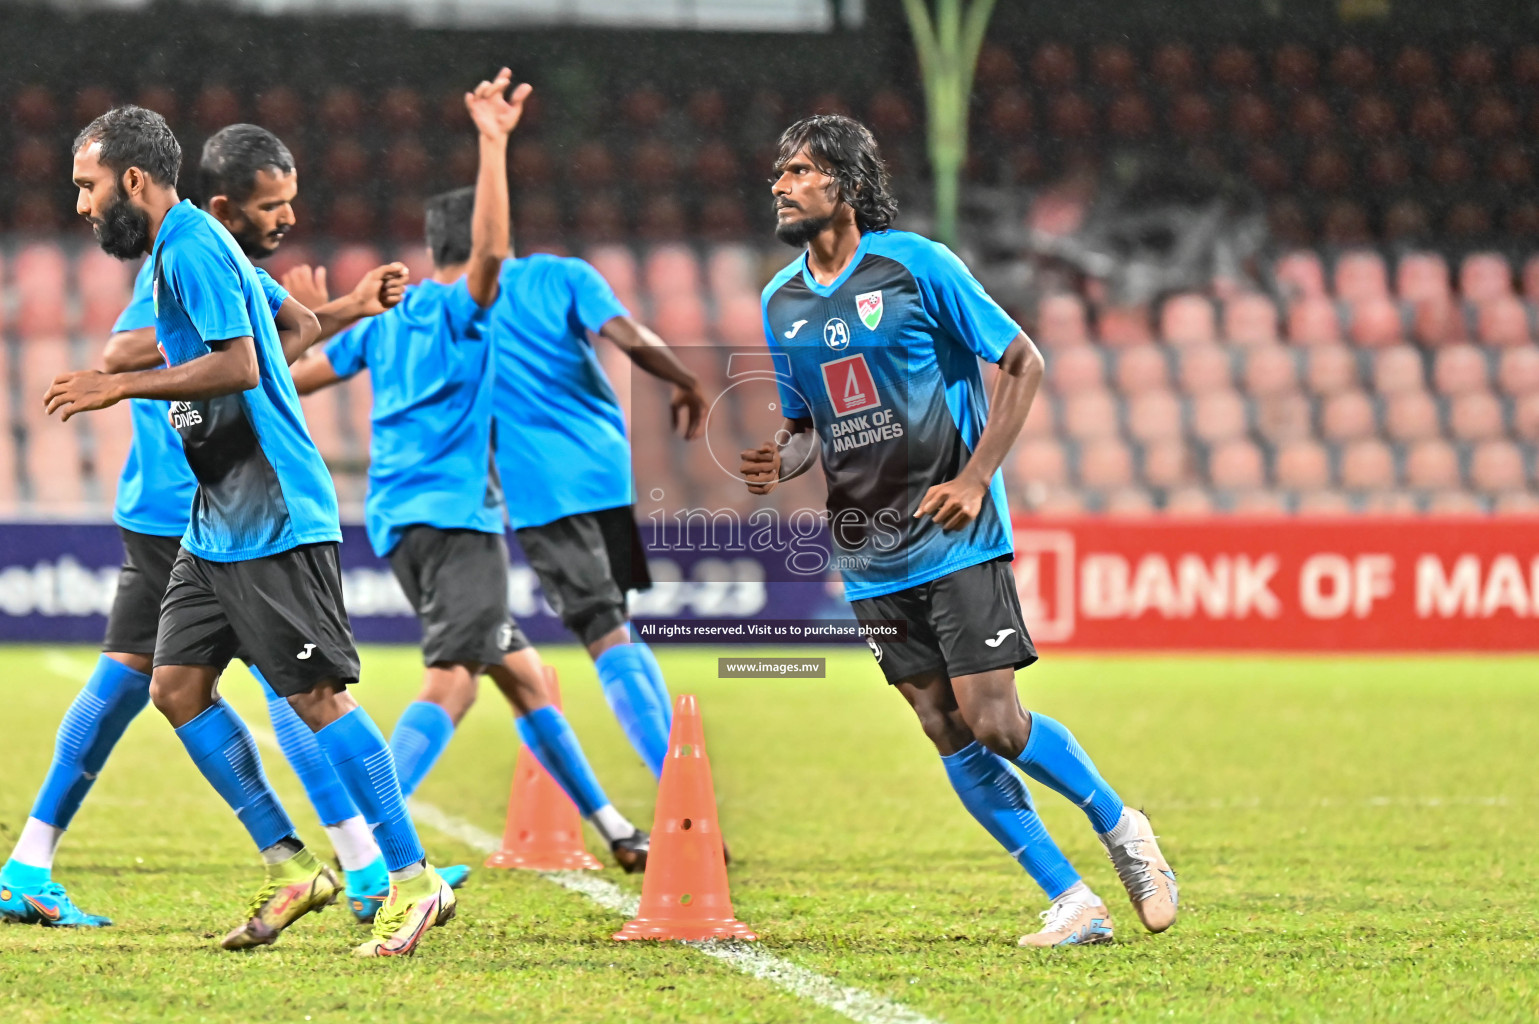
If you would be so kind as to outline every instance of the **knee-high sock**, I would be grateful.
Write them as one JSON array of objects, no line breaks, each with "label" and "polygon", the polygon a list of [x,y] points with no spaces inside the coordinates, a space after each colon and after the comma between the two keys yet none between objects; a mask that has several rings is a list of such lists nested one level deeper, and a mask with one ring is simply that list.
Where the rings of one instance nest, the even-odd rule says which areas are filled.
[{"label": "knee-high sock", "polygon": [[222,699],[175,731],[204,776],[232,808],[260,850],[264,850],[295,834],[294,827],[265,776],[253,738],[244,723],[229,704]]},{"label": "knee-high sock", "polygon": [[320,748],[314,733],[297,715],[286,699],[275,692],[255,665],[248,665],[249,670],[262,686],[266,700],[273,730],[283,754],[299,779],[322,824],[327,827],[337,825],[359,814],[336,773]]},{"label": "knee-high sock", "polygon": [[561,711],[551,704],[516,719],[516,728],[521,738],[540,763],[561,786],[577,807],[582,817],[587,818],[610,803],[595,775],[573,731]]},{"label": "knee-high sock", "polygon": [[453,720],[445,709],[433,702],[415,701],[404,710],[391,735],[389,744],[403,795],[411,796],[442,754],[455,728]]},{"label": "knee-high sock", "polygon": [[671,731],[672,719],[672,700],[661,667],[649,646],[643,643],[633,641],[633,646],[638,648],[642,656],[642,661],[652,687],[654,698],[662,709],[665,730]]},{"label": "knee-high sock", "polygon": [[956,753],[941,756],[949,778],[964,806],[1031,876],[1052,900],[1080,881],[1080,876],[1059,849],[1036,812],[1023,782],[1007,760],[975,741]]},{"label": "knee-high sock", "polygon": [[60,829],[66,829],[127,726],[145,706],[149,698],[150,677],[104,655],[100,655],[88,681],[67,710],[58,728],[53,760],[32,808],[31,817]]},{"label": "knee-high sock", "polygon": [[1109,832],[1117,823],[1124,807],[1120,797],[1105,781],[1073,735],[1060,722],[1033,711],[1029,738],[1024,748],[1013,761],[1031,778],[1049,787],[1070,800],[1086,812],[1097,832]]},{"label": "knee-high sock", "polygon": [[626,643],[609,648],[594,661],[605,697],[630,743],[656,777],[660,777],[668,746],[668,727],[648,673],[645,657],[636,644]]},{"label": "knee-high sock", "polygon": [[362,707],[354,709],[318,731],[315,736],[353,801],[370,824],[389,871],[398,871],[424,859],[424,853],[412,821],[407,813],[390,750],[380,732]]}]

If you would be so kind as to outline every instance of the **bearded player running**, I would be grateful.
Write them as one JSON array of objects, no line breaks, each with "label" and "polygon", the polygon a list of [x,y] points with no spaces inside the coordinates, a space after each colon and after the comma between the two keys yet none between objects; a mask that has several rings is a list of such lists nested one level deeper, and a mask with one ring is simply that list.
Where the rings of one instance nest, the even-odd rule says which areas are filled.
[{"label": "bearded player running", "polygon": [[[772,280],[763,293],[764,321],[785,417],[779,445],[769,443],[742,453],[741,473],[756,495],[808,469],[817,440],[828,484],[831,536],[849,600],[886,677],[912,705],[963,804],[1053,900],[1038,931],[1020,938],[1023,946],[1093,944],[1112,940],[1110,914],[1050,838],[1012,764],[1085,810],[1146,928],[1159,933],[1176,920],[1177,886],[1144,813],[1124,805],[1065,726],[1020,704],[1013,674],[1038,659],[1023,620],[1009,565],[1014,545],[999,466],[1018,435],[1039,385],[1045,363],[1035,346],[947,248],[911,233],[889,229],[896,210],[875,141],[866,127],[844,116],[820,115],[793,124],[781,137],[773,187],[779,239],[806,251]],[[985,395],[978,358],[1000,366],[991,397]],[[875,626],[895,622],[907,626],[902,640],[873,639]]]}]

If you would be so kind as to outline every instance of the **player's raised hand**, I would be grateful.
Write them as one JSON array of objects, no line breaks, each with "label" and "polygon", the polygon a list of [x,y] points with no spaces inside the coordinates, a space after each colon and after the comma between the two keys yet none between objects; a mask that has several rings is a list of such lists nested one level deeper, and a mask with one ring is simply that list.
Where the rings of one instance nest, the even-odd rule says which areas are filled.
[{"label": "player's raised hand", "polygon": [[410,275],[405,263],[395,262],[374,268],[365,275],[354,288],[351,294],[356,314],[361,317],[376,316],[393,307],[401,301]]},{"label": "player's raised hand", "polygon": [[532,86],[524,82],[513,88],[510,96],[508,90],[513,81],[510,69],[503,67],[493,81],[483,81],[470,92],[465,93],[465,105],[480,133],[485,136],[506,138],[514,129],[522,116],[525,101],[532,91]]},{"label": "player's raised hand", "polygon": [[750,494],[769,494],[779,482],[781,457],[779,448],[771,442],[765,442],[757,448],[741,451],[740,476],[746,481]]},{"label": "player's raised hand", "polygon": [[929,488],[914,514],[916,519],[929,514],[945,531],[955,531],[970,525],[980,513],[983,500],[988,490],[988,481],[976,481],[965,469],[958,477],[945,483]]},{"label": "player's raised hand", "polygon": [[76,413],[105,408],[117,403],[121,397],[117,392],[113,375],[94,370],[84,370],[62,374],[57,377],[44,395],[45,408],[49,415],[59,412],[64,422]]},{"label": "player's raised hand", "polygon": [[325,268],[300,265],[284,274],[280,282],[295,300],[312,311],[319,309],[329,301]]},{"label": "player's raised hand", "polygon": [[680,431],[686,440],[693,440],[702,435],[706,409],[706,399],[697,385],[690,388],[675,385],[670,402],[670,409],[672,426],[675,431]]}]

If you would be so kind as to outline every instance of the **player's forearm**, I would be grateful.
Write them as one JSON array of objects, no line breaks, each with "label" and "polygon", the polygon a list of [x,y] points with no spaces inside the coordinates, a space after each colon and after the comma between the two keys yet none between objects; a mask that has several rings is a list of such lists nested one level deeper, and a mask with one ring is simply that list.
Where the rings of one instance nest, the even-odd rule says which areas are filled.
[{"label": "player's forearm", "polygon": [[507,136],[482,133],[480,137],[480,156],[472,219],[472,241],[467,283],[472,296],[480,306],[488,306],[496,296],[498,276],[502,262],[508,254],[510,245],[510,206],[506,164]]},{"label": "player's forearm", "polygon": [[338,382],[342,379],[336,372],[329,359],[323,351],[313,350],[292,364],[290,370],[298,394],[307,395]]},{"label": "player's forearm", "polygon": [[[351,294],[331,301],[313,310],[319,325],[319,334],[312,344],[328,340],[358,322],[364,315],[359,303]],[[295,361],[290,359],[291,364]]]},{"label": "player's forearm", "polygon": [[165,362],[160,352],[153,326],[134,330],[117,332],[110,336],[103,355],[103,368],[105,372],[115,374],[158,367]]},{"label": "player's forearm", "polygon": [[655,332],[627,317],[616,317],[603,326],[601,334],[619,346],[636,366],[653,376],[685,389],[693,390],[699,387],[698,377],[684,366],[672,350]]},{"label": "player's forearm", "polygon": [[177,366],[117,374],[112,377],[114,399],[143,398],[191,401],[207,399],[252,389],[260,385],[260,371],[253,340],[247,337],[227,342],[225,347]]},{"label": "player's forearm", "polygon": [[1023,333],[1013,341],[999,361],[1000,370],[990,397],[990,411],[983,431],[963,472],[985,485],[1000,467],[1023,427],[1042,380],[1045,365],[1041,354]]}]

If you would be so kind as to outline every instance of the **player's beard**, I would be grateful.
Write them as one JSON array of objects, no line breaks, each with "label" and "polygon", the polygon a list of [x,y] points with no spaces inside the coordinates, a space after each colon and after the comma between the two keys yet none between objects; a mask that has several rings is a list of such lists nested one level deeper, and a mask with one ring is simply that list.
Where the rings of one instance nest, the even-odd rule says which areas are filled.
[{"label": "player's beard", "polygon": [[273,254],[280,245],[283,237],[289,229],[285,226],[268,233],[259,233],[248,219],[239,232],[232,232],[232,235],[245,255],[252,261],[260,260]]},{"label": "player's beard", "polygon": [[142,255],[148,250],[149,228],[148,215],[128,201],[121,189],[115,189],[113,201],[103,209],[102,216],[91,220],[93,231],[103,251],[121,260],[132,259]]},{"label": "player's beard", "polygon": [[777,239],[788,245],[799,248],[807,246],[811,240],[831,224],[832,215],[823,217],[804,217],[799,220],[778,222],[775,231]]}]

